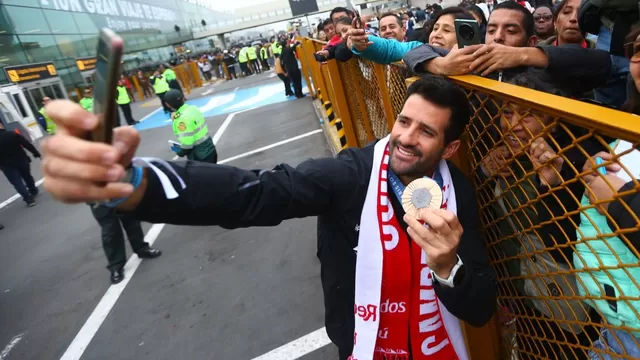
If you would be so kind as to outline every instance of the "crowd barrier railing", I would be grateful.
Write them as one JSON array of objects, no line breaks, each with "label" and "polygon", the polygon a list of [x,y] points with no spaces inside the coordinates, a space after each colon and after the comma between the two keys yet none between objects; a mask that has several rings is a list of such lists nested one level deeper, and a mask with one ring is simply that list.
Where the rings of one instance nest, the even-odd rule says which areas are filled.
[{"label": "crowd barrier railing", "polygon": [[[608,356],[629,359],[640,346],[640,255],[631,240],[640,228],[640,221],[628,203],[619,199],[640,193],[640,156],[635,149],[640,141],[640,117],[604,107],[470,75],[449,78],[466,91],[473,115],[463,137],[463,144],[453,162],[467,174],[474,184],[489,260],[497,275],[498,297],[496,316],[483,328],[463,326],[471,359],[588,359]],[[308,88],[327,117],[326,106],[330,102],[334,121],[323,120],[325,129],[338,151],[345,147],[360,147],[389,133],[397,115],[401,111],[407,86],[414,80],[402,64],[382,65],[354,56],[350,61],[318,63],[312,55],[325,44],[311,39],[302,39],[298,54]],[[606,176],[597,170],[614,163],[623,163],[617,177],[631,181],[623,191],[616,191],[621,183],[610,170]],[[611,159],[599,160],[594,155],[602,151],[614,154]],[[601,334],[609,344],[607,350],[595,345]],[[346,138],[344,147],[338,140],[338,122]],[[618,214],[608,211],[618,204]],[[621,213],[626,214],[626,222],[621,225]]]}]

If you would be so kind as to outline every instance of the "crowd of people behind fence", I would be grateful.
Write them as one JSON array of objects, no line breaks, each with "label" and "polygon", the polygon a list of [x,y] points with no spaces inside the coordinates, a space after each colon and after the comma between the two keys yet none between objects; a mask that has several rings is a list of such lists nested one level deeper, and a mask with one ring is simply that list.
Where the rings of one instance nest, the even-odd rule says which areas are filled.
[{"label": "crowd of people behind fence", "polygon": [[[591,175],[574,182],[578,174],[633,148],[634,144],[611,137],[587,137],[588,129],[566,123],[561,125],[548,115],[531,113],[525,108],[513,104],[501,108],[478,97],[470,102],[479,115],[469,129],[476,146],[472,154],[479,164],[475,176],[479,184],[490,182],[493,191],[486,200],[508,192],[492,209],[495,219],[505,217],[498,224],[501,238],[516,234],[512,245],[507,241],[500,246],[506,257],[539,252],[537,269],[526,271],[521,259],[512,261],[502,278],[515,278],[532,274],[540,278],[545,291],[536,293],[530,279],[512,281],[518,295],[530,297],[525,301],[504,301],[501,306],[517,316],[527,316],[560,321],[535,322],[532,329],[520,324],[515,337],[519,348],[529,354],[542,353],[542,358],[615,358],[610,355],[596,354],[594,349],[603,349],[640,359],[640,301],[620,300],[623,296],[639,298],[640,288],[633,279],[640,279],[638,269],[631,266],[639,263],[640,239],[637,233],[628,233],[626,241],[614,235],[606,241],[593,240],[580,243],[580,239],[621,228],[637,227],[635,218],[616,202],[597,210],[575,211],[597,199],[608,199],[617,192],[635,187],[632,179],[640,178],[640,163],[625,155],[601,172],[602,176]],[[338,7],[315,29],[314,38],[327,43],[314,56],[321,64],[329,60],[348,61],[355,55],[382,65],[401,61],[414,74],[458,75],[475,74],[491,79],[640,115],[640,3],[636,0],[611,2],[590,0],[534,1],[505,1],[465,0],[457,6],[444,8],[437,4],[362,18],[363,28],[357,28],[354,14],[346,8]],[[455,29],[455,19],[476,20],[481,32],[482,44],[459,47]],[[557,300],[552,310],[547,300],[536,300],[536,296],[554,294],[552,286],[560,293],[591,298],[585,302]],[[520,192],[511,190],[519,179],[539,166],[551,163],[537,172],[536,182],[520,185]],[[598,270],[569,275],[573,269],[598,268],[602,266],[631,267],[620,272]],[[638,214],[636,194],[622,198]],[[538,194],[544,194],[557,187],[555,195],[533,203]],[[609,324],[615,327],[590,328],[587,323]],[[489,124],[497,115],[499,131]],[[520,211],[511,210],[525,203],[533,204]],[[559,273],[563,275],[545,277],[544,273]],[[532,232],[531,227],[547,224]],[[621,163],[629,172],[621,170]]]}]

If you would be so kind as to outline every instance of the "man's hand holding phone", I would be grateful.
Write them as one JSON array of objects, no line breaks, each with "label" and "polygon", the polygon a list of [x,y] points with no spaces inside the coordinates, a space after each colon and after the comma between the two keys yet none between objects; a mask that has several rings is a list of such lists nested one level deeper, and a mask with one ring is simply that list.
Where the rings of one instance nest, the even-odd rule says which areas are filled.
[{"label": "man's hand holding phone", "polygon": [[77,203],[121,198],[131,195],[134,190],[132,184],[120,182],[134,155],[140,142],[139,133],[132,127],[119,127],[113,130],[113,140],[111,144],[85,140],[85,134],[89,131],[93,131],[98,125],[98,116],[88,112],[75,103],[67,100],[55,100],[46,106],[47,115],[57,124],[56,134],[45,139],[42,144],[42,150],[45,155],[41,165],[45,176],[44,187],[49,192],[58,200],[68,203]]}]

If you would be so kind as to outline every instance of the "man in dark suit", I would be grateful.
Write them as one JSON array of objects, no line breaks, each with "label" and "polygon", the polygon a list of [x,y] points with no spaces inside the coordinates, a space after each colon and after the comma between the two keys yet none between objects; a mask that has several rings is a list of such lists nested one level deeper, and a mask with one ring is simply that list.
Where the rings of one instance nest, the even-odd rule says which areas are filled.
[{"label": "man in dark suit", "polygon": [[0,169],[19,194],[21,195],[27,206],[31,207],[35,205],[35,198],[39,192],[31,174],[30,165],[31,160],[25,151],[25,149],[30,151],[36,159],[41,156],[39,152],[29,141],[19,134],[5,129],[1,121],[0,124]]}]

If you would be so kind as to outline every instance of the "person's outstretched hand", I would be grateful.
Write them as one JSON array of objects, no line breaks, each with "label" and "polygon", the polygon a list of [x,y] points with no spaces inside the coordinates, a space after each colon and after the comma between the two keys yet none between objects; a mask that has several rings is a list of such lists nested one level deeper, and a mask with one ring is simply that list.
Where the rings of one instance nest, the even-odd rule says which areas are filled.
[{"label": "person's outstretched hand", "polygon": [[113,144],[107,144],[85,140],[86,134],[98,125],[98,118],[93,114],[88,112],[72,101],[64,100],[56,100],[46,105],[46,112],[57,125],[57,130],[55,135],[49,137],[43,141],[42,148],[44,155],[41,165],[45,176],[44,187],[49,192],[58,200],[68,203],[75,203],[116,199],[130,195],[133,191],[133,185],[120,182],[124,175],[125,169],[129,166],[139,144],[140,138],[138,132],[132,127],[119,127],[114,130],[113,139]]}]

